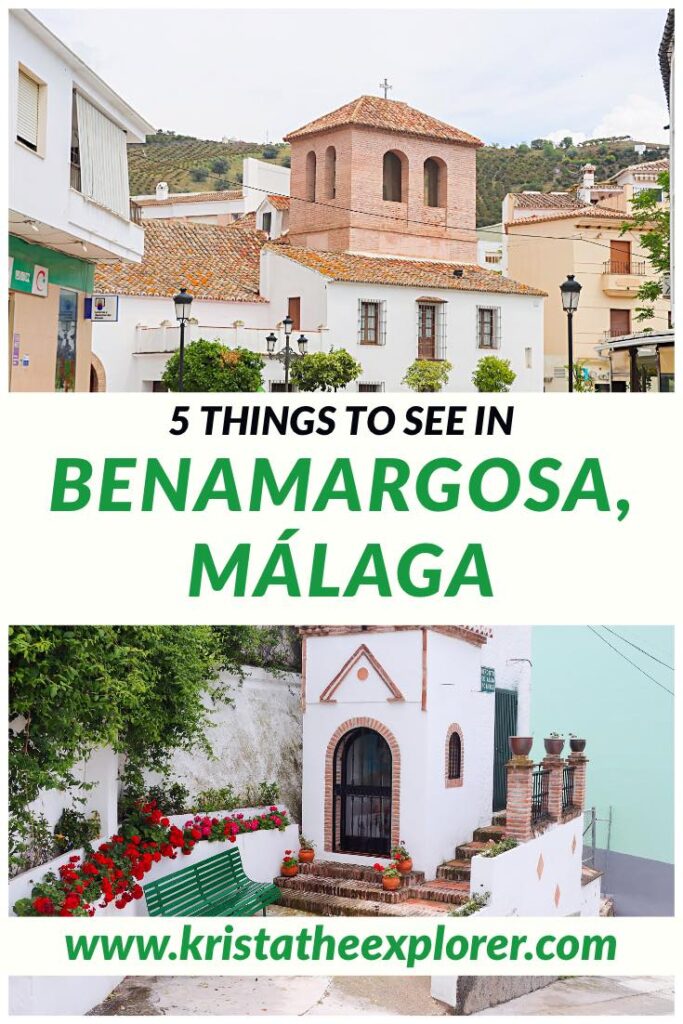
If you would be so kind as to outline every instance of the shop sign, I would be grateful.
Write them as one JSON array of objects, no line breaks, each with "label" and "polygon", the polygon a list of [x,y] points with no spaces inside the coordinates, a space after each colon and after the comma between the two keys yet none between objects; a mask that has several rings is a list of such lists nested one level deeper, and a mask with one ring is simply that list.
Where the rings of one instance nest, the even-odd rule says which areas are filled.
[{"label": "shop sign", "polygon": [[46,297],[48,293],[48,268],[16,257],[9,257],[9,286],[10,290],[32,294],[41,297]]}]

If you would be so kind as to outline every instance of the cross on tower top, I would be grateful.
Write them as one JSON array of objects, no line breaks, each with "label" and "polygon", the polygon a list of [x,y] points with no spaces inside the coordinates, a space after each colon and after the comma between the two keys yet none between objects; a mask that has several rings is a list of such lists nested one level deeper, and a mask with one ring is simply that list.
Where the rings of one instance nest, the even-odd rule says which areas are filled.
[{"label": "cross on tower top", "polygon": [[388,91],[394,87],[389,84],[386,75],[384,81],[380,83],[380,87],[384,92],[384,98],[387,99],[388,97]]}]

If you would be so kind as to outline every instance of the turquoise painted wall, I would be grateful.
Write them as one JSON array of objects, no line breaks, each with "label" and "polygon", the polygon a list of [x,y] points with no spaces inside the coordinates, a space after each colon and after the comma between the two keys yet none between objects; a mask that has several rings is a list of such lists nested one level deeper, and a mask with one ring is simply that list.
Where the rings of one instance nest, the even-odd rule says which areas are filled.
[{"label": "turquoise painted wall", "polygon": [[[553,731],[587,738],[586,754],[589,758],[587,806],[595,806],[599,817],[606,817],[611,804],[613,811],[611,850],[673,864],[674,834],[673,774],[674,770],[673,729],[674,698],[615,653],[586,627],[533,627],[532,730],[535,740],[532,755],[538,761],[543,753],[543,737]],[[674,628],[663,626],[608,626],[670,666],[674,666]],[[627,657],[669,689],[674,690],[674,673],[599,627],[594,627]],[[606,825],[598,825],[598,846],[606,847]]]}]

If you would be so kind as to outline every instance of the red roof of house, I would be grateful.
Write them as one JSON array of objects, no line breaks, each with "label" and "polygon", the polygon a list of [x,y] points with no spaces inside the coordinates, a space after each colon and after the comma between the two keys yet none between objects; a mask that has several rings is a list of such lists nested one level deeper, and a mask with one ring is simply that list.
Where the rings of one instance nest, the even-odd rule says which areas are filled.
[{"label": "red roof of house", "polygon": [[381,129],[398,133],[475,146],[483,146],[481,140],[468,133],[417,110],[404,102],[386,99],[375,96],[362,96],[349,103],[283,136],[286,142],[342,126],[351,125]]},{"label": "red roof of house", "polygon": [[95,274],[95,291],[126,295],[171,296],[183,285],[196,298],[228,301],[265,302],[259,293],[259,259],[266,235],[237,221],[229,225],[198,224],[172,218],[145,221],[145,240],[143,261],[139,264],[121,261],[97,264]]}]

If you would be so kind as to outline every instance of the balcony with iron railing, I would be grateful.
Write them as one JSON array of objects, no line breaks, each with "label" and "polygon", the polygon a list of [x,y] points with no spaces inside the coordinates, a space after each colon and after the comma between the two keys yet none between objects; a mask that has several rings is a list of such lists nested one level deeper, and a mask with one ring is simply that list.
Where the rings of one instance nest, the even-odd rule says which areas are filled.
[{"label": "balcony with iron railing", "polygon": [[603,267],[603,274],[614,274],[640,276],[645,276],[646,272],[646,260],[610,259],[604,262]]},{"label": "balcony with iron railing", "polygon": [[625,259],[609,259],[604,262],[602,274],[602,289],[606,295],[614,297],[635,297],[647,273],[647,262],[643,260]]}]

